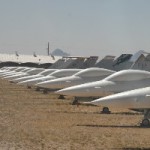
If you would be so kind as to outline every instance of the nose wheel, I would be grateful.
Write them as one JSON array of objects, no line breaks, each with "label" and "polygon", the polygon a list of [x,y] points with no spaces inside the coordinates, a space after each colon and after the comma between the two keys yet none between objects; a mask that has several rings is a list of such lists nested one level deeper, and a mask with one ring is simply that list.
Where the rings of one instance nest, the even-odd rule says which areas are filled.
[{"label": "nose wheel", "polygon": [[31,89],[31,86],[28,85],[27,88],[30,89]]},{"label": "nose wheel", "polygon": [[76,96],[72,102],[72,105],[78,105],[79,102],[77,97]]},{"label": "nose wheel", "polygon": [[141,127],[150,127],[150,110],[148,109],[149,110],[144,110],[144,118],[141,123],[141,125],[140,123]]},{"label": "nose wheel", "polygon": [[103,114],[110,114],[111,112],[108,107],[103,107],[102,111],[100,112]]},{"label": "nose wheel", "polygon": [[141,127],[150,127],[150,120],[148,119],[143,119],[141,123]]},{"label": "nose wheel", "polygon": [[40,88],[38,87],[37,86],[36,91],[40,91]]},{"label": "nose wheel", "polygon": [[66,98],[62,95],[59,95],[58,99],[64,99]]},{"label": "nose wheel", "polygon": [[46,89],[44,89],[43,92],[43,94],[48,94],[48,90]]}]

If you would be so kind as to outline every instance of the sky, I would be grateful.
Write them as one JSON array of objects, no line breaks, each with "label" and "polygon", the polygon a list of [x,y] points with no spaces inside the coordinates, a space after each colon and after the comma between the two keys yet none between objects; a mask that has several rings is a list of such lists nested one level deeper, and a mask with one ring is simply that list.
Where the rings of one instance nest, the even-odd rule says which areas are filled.
[{"label": "sky", "polygon": [[113,55],[117,56],[123,53],[134,53],[139,50],[144,50],[150,53],[150,0],[0,0],[0,53],[15,53],[15,51],[21,54],[33,54],[33,52],[42,55],[46,55],[47,43],[50,42],[50,52],[57,48],[61,49],[74,56],[97,56],[102,57],[106,55]]}]

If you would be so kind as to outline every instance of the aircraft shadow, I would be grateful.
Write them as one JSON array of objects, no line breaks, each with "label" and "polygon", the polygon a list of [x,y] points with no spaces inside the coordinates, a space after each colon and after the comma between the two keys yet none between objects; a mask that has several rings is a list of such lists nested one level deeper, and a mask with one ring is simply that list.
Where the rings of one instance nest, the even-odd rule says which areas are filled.
[{"label": "aircraft shadow", "polygon": [[122,148],[122,150],[150,150],[150,148],[132,148],[128,147],[130,148]]},{"label": "aircraft shadow", "polygon": [[142,113],[138,113],[130,112],[112,112],[109,114],[107,114],[100,112],[96,112],[93,114],[100,114],[104,115],[102,114],[107,115],[112,115],[110,114],[114,115],[114,114],[119,115],[142,115]]},{"label": "aircraft shadow", "polygon": [[77,126],[84,127],[91,127],[104,128],[143,128],[145,127],[141,127],[140,125],[92,125],[88,124],[82,125],[78,124]]}]

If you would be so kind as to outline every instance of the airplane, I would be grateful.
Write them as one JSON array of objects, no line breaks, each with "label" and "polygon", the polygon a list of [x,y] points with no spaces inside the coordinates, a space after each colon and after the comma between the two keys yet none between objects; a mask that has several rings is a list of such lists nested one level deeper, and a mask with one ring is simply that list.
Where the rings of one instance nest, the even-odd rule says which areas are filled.
[{"label": "airplane", "polygon": [[16,69],[18,67],[4,67],[0,68],[1,73],[2,72],[6,71],[10,71]]},{"label": "airplane", "polygon": [[[26,73],[26,70],[25,73],[19,72],[16,73],[16,72],[12,74],[4,76],[2,77],[9,80],[12,80],[14,76],[14,75],[18,75],[20,76],[15,78],[21,78],[21,77],[25,78],[25,77],[37,74],[44,71],[46,69],[42,68],[33,68],[29,70],[28,69]],[[22,71],[22,70],[21,69],[21,71]]]},{"label": "airplane", "polygon": [[144,111],[144,118],[141,123],[141,126],[148,127],[150,127],[150,87],[143,87],[145,88],[136,89],[129,91],[127,91],[119,93],[112,95],[111,95],[89,102],[88,103],[96,105],[100,105],[105,107],[122,108],[127,108],[133,110],[140,111]]},{"label": "airplane", "polygon": [[[62,64],[64,65],[60,67],[65,69],[61,69],[62,74],[61,72],[60,75],[61,76],[57,75],[59,77],[69,76],[74,74],[75,72],[76,74],[77,69],[69,69],[70,68],[78,68],[83,67],[83,66],[85,62],[85,64],[87,67],[91,64],[89,63],[88,65],[86,61],[84,62],[85,58],[86,57],[67,57],[65,58],[70,60],[66,60],[66,62]],[[31,77],[26,78],[28,77],[19,78],[12,81],[14,82],[23,82],[23,81],[35,78],[42,77],[42,76],[38,76],[39,75],[29,78]],[[92,64],[94,62],[92,61],[96,61],[94,60],[98,58],[96,57],[90,57],[89,59]],[[51,69],[51,68],[55,68],[59,67],[57,65],[63,60],[57,61],[58,64],[54,65],[56,64],[53,64],[53,67],[48,68]],[[43,81],[49,80],[48,79],[53,79],[53,77],[51,78],[49,76],[47,77],[43,77],[42,80]],[[69,72],[66,74],[64,74],[62,70],[64,70],[64,72]],[[68,68],[69,70],[68,70],[64,68]],[[82,69],[78,70],[79,71]],[[68,71],[71,70],[73,71]],[[24,83],[19,83],[22,84]],[[53,76],[53,74],[51,75]]]},{"label": "airplane", "polygon": [[4,67],[0,68],[0,74],[4,74],[4,73],[12,71],[16,68],[12,67],[14,68],[10,67]]},{"label": "airplane", "polygon": [[38,67],[37,70],[35,70],[28,72],[28,75],[23,77],[19,77],[11,80],[12,82],[17,83],[18,83],[25,80],[36,78],[45,76],[45,74],[51,74],[51,73],[56,71],[58,69],[51,69],[49,72],[47,69],[45,73],[45,69],[42,68],[41,72]]},{"label": "airplane", "polygon": [[0,77],[4,77],[4,76],[16,74],[16,73],[21,71],[25,69],[27,67],[16,67],[18,68],[14,68],[10,70],[5,70],[0,73]]},{"label": "airplane", "polygon": [[10,79],[12,83],[15,79],[17,79],[23,77],[27,76],[26,77],[33,75],[36,75],[37,74],[41,76],[41,75],[44,76],[45,76],[57,70],[58,69],[44,69],[44,71],[37,70],[39,71],[36,70],[38,69],[31,69],[26,71],[21,71],[24,73],[20,74],[22,73],[18,74],[17,74],[10,76],[4,77],[7,78],[9,81]]},{"label": "airplane", "polygon": [[13,79],[20,77],[26,76],[29,74],[26,72],[30,72],[30,71],[34,69],[32,68],[30,68],[28,67],[18,72],[15,72],[3,75],[2,78],[6,79],[10,79],[8,80]]},{"label": "airplane", "polygon": [[46,80],[51,80],[55,78],[57,77],[55,77],[50,75],[46,75],[48,76],[39,77],[25,80],[25,81],[18,82],[18,84],[22,85],[20,84],[28,86],[33,86],[38,83],[41,82],[48,81]]},{"label": "airplane", "polygon": [[115,71],[110,70],[102,68],[98,68],[94,67],[96,68],[90,68],[84,69],[71,76],[64,77],[56,79],[50,80],[51,81],[40,82],[37,84],[36,85],[36,86],[44,88],[53,89],[60,89],[68,87],[75,85],[81,84],[85,83],[99,80],[103,79],[109,75],[115,72]]},{"label": "airplane", "polygon": [[78,85],[66,88],[56,91],[56,94],[62,95],[66,95],[78,97],[102,97],[107,96],[112,94],[134,89],[139,88],[145,87],[150,85],[150,72],[146,71],[138,70],[134,70],[131,69],[127,70],[123,70],[115,73],[109,76],[102,80],[88,83]]},{"label": "airplane", "polygon": [[4,72],[7,72],[12,70],[16,68],[7,67],[3,67],[1,68],[0,69],[0,74]]},{"label": "airplane", "polygon": [[[36,78],[38,79],[39,82],[39,80],[38,78],[42,77],[40,80],[45,80],[49,80],[62,77],[67,76],[73,75],[74,74],[82,70],[83,69],[59,69],[61,70],[57,70],[48,75],[44,77],[45,76],[41,76],[33,77]],[[34,79],[32,78],[25,78],[23,79],[24,78],[16,80],[18,81],[18,84],[23,85],[31,86],[32,83],[37,81],[33,80],[31,82],[31,79]]]}]

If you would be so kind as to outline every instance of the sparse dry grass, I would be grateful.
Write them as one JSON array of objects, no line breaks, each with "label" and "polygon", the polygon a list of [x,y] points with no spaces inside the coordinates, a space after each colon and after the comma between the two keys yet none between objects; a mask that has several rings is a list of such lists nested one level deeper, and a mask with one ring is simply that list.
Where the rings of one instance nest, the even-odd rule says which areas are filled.
[{"label": "sparse dry grass", "polygon": [[103,114],[99,114],[100,107],[87,106],[81,105],[79,107],[70,105],[69,97],[67,100],[61,100],[57,99],[58,96],[52,93],[45,95],[32,89],[28,89],[22,86],[19,86],[15,84],[12,84],[5,80],[0,80],[0,96],[0,149],[5,150],[5,149],[24,150],[46,150],[50,149],[55,150],[74,150],[79,149],[83,150],[112,149],[125,149],[150,148],[150,129],[146,128],[139,128],[138,123],[143,116],[139,114],[132,112],[128,110],[112,110],[113,114],[107,115]]}]

